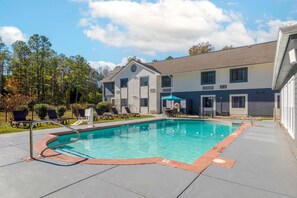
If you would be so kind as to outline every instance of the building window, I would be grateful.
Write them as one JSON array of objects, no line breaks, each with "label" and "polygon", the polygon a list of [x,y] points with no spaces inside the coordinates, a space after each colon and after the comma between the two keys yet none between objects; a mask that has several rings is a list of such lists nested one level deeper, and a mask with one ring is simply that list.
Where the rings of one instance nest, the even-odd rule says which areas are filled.
[{"label": "building window", "polygon": [[162,76],[162,87],[171,87],[172,86],[171,84],[172,78],[171,80],[172,76]]},{"label": "building window", "polygon": [[128,106],[128,99],[121,99],[121,105],[122,107],[127,106]]},{"label": "building window", "polygon": [[215,71],[211,71],[207,72],[201,72],[201,83],[202,85],[209,84],[215,84],[216,75]]},{"label": "building window", "polygon": [[280,95],[277,95],[277,108],[280,109]]},{"label": "building window", "polygon": [[114,87],[114,83],[112,82],[108,83],[104,83],[104,95],[107,96],[113,96],[114,94],[114,90],[115,92]]},{"label": "building window", "polygon": [[140,106],[143,107],[148,107],[148,98],[141,98],[140,101]]},{"label": "building window", "polygon": [[203,107],[206,108],[212,108],[213,106],[213,99],[209,97],[203,97]]},{"label": "building window", "polygon": [[128,83],[128,78],[123,78],[125,79],[120,79],[120,87],[123,88],[127,87]]},{"label": "building window", "polygon": [[135,72],[137,70],[137,66],[134,64],[133,64],[130,69],[132,71],[130,72]]},{"label": "building window", "polygon": [[245,108],[245,96],[233,96],[232,99],[232,108]]},{"label": "building window", "polygon": [[140,86],[148,86],[149,82],[149,77],[147,76],[145,77],[140,77]]},{"label": "building window", "polygon": [[247,67],[245,68],[240,68],[234,69],[230,69],[230,83],[246,82],[248,81],[248,71]]}]

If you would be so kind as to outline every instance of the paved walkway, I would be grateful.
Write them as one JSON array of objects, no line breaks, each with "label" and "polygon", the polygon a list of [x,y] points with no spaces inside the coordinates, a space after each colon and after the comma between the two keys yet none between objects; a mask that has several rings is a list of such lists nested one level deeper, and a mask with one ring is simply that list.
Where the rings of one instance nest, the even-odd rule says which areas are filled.
[{"label": "paved walkway", "polygon": [[[236,160],[234,167],[230,169],[211,165],[200,175],[190,172],[157,164],[143,165],[92,165],[70,164],[44,159],[38,161],[26,162],[21,159],[29,155],[28,133],[17,133],[0,135],[0,197],[124,197],[217,197],[262,197],[276,198],[289,197],[297,197],[297,162],[288,143],[284,131],[274,122],[258,122],[258,126],[250,127],[240,136],[223,152],[221,156]],[[48,129],[41,132],[35,132],[34,141],[40,139],[42,133],[48,133]]]}]

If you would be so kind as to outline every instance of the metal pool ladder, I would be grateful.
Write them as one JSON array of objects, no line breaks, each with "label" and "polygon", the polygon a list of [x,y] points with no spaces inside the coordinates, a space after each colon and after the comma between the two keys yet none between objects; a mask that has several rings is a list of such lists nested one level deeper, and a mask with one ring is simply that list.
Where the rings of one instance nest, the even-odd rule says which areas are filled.
[{"label": "metal pool ladder", "polygon": [[72,143],[73,143],[79,140],[80,139],[80,135],[79,131],[71,127],[60,123],[54,120],[38,120],[34,121],[31,121],[30,124],[30,131],[29,135],[30,139],[30,155],[29,159],[34,159],[33,152],[33,128],[36,124],[41,123],[54,123],[58,125],[69,129],[77,134],[77,137],[75,138],[71,138],[70,141],[66,142],[56,145],[48,147],[46,148],[48,149],[57,147]]},{"label": "metal pool ladder", "polygon": [[252,127],[253,125],[253,117],[251,115],[247,115],[247,116],[243,118],[240,124],[241,126],[247,118],[247,121],[249,119]]},{"label": "metal pool ladder", "polygon": [[251,115],[247,115],[245,116],[240,118],[239,116],[238,120],[237,118],[238,122],[232,121],[233,124],[238,124],[242,125],[246,120],[250,121],[251,127],[253,124],[253,117]]}]

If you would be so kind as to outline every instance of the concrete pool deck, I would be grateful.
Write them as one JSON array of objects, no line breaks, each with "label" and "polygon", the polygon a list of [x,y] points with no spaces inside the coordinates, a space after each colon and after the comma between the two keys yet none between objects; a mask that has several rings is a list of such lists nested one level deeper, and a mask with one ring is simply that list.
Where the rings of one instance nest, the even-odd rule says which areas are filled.
[{"label": "concrete pool deck", "polygon": [[[211,165],[200,174],[158,164],[134,165],[96,165],[65,163],[45,158],[29,162],[24,162],[23,158],[29,156],[29,137],[27,132],[0,135],[0,197],[204,197],[297,197],[297,161],[292,150],[296,147],[290,147],[285,131],[277,123],[267,122],[257,122],[257,126],[248,127],[228,148],[224,150],[220,157],[232,159],[236,161],[232,168],[227,168]],[[61,130],[59,128],[34,132],[34,143],[42,138],[42,134]]]}]

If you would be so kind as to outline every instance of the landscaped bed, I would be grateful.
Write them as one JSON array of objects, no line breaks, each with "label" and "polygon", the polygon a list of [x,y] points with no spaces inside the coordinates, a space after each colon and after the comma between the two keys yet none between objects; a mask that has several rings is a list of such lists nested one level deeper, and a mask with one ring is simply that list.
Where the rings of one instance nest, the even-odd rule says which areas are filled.
[{"label": "landscaped bed", "polygon": [[[5,112],[0,112],[0,134],[17,132],[21,132],[28,131],[28,127],[23,128],[22,124],[19,128],[13,127],[12,128],[8,122],[5,122]],[[127,120],[133,120],[138,119],[154,117],[151,115],[141,115],[141,117],[137,117],[121,118],[115,118],[111,120],[105,120],[99,119],[93,122],[96,123],[94,124],[109,122],[113,122]],[[55,128],[59,128],[60,126],[53,124],[44,123],[40,123],[36,128],[37,130]],[[62,117],[72,118],[74,118],[69,120],[69,123],[72,124],[77,121],[76,118],[73,117],[71,111],[69,110],[70,111],[66,111],[64,116]],[[33,116],[33,120],[39,120],[38,116],[34,114]],[[28,119],[32,119],[31,115],[31,111],[27,117]],[[87,124],[87,122],[85,122],[81,124]]]}]

